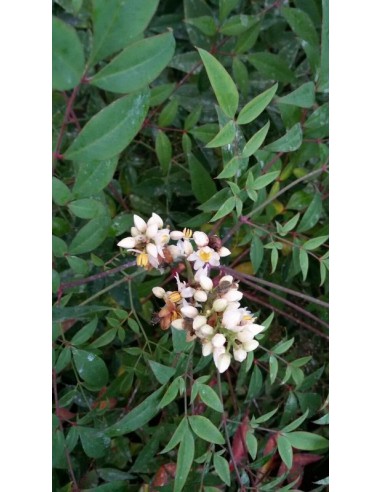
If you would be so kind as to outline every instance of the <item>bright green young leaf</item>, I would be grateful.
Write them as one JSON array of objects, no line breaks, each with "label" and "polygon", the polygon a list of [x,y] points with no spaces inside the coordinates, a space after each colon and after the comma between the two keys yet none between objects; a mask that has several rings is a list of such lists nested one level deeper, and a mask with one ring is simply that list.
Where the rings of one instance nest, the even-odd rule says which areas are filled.
[{"label": "bright green young leaf", "polygon": [[193,462],[195,449],[193,433],[187,428],[182,439],[179,449],[177,459],[177,463],[175,480],[174,487],[174,492],[181,492],[183,489]]},{"label": "bright green young leaf", "polygon": [[159,76],[172,58],[175,50],[175,41],[172,32],[162,34],[141,40],[133,43],[129,45],[107,65],[98,72],[91,78],[90,83],[95,86],[108,91],[119,93],[128,93],[137,91],[144,88]]},{"label": "bright green young leaf", "polygon": [[258,442],[255,436],[255,435],[250,432],[247,432],[245,440],[248,451],[253,461],[255,461],[257,454],[258,446]]},{"label": "bright green young leaf", "polygon": [[197,200],[201,203],[203,203],[216,195],[217,188],[215,183],[211,177],[209,172],[205,168],[194,156],[193,154],[188,154],[187,159],[190,173],[192,190]]},{"label": "bright green young leaf", "polygon": [[324,262],[321,261],[320,264],[320,274],[321,280],[320,285],[321,287],[324,283],[326,279],[327,268],[326,267],[324,263]]},{"label": "bright green young leaf", "polygon": [[228,486],[230,486],[231,480],[230,474],[229,465],[228,461],[224,458],[216,453],[214,453],[213,458],[213,463],[216,471],[218,475],[224,483]]},{"label": "bright green young leaf", "polygon": [[160,387],[149,396],[120,420],[106,429],[107,435],[111,437],[120,436],[134,431],[141,428],[151,420],[159,411],[159,402],[163,393],[164,388]]},{"label": "bright green young leaf", "polygon": [[73,360],[79,375],[85,382],[90,384],[94,388],[100,389],[107,384],[109,376],[107,367],[104,361],[94,353],[83,350],[72,348]]},{"label": "bright green young leaf", "polygon": [[225,441],[221,433],[210,420],[203,416],[198,415],[194,415],[189,417],[189,422],[192,429],[200,438],[208,442],[214,442],[212,443],[223,445]]},{"label": "bright green young leaf", "polygon": [[329,236],[327,235],[325,236],[317,237],[306,241],[303,245],[303,248],[309,251],[316,249],[320,246],[326,242]]},{"label": "bright green young leaf", "polygon": [[295,338],[294,340],[294,337],[290,339],[280,343],[272,348],[272,352],[279,355],[284,353],[289,350],[289,348],[293,345]]},{"label": "bright green young leaf", "polygon": [[170,403],[177,397],[179,390],[179,381],[181,378],[180,376],[172,381],[159,404],[159,407],[162,408],[166,406]]},{"label": "bright green young leaf", "polygon": [[173,434],[170,440],[166,446],[160,453],[161,454],[167,453],[168,452],[174,448],[178,443],[182,441],[183,438],[186,431],[189,431],[189,427],[188,422],[186,417],[183,417],[183,418]]},{"label": "bright green young leaf", "polygon": [[328,440],[322,436],[308,432],[300,431],[297,431],[289,433],[285,433],[285,435],[288,439],[293,447],[297,449],[309,451],[313,451],[326,449],[328,446]]},{"label": "bright green young leaf", "polygon": [[86,253],[91,251],[98,247],[106,238],[111,224],[111,219],[107,216],[100,216],[102,217],[95,218],[91,220],[83,227],[77,233],[69,247],[70,254],[75,255]]},{"label": "bright green young leaf", "polygon": [[304,108],[310,108],[314,105],[315,101],[315,86],[313,82],[308,82],[303,84],[295,90],[287,95],[279,98],[277,102]]},{"label": "bright green young leaf", "polygon": [[71,200],[71,192],[69,188],[62,181],[55,177],[53,177],[52,180],[52,197],[54,202],[58,205],[64,205]]},{"label": "bright green young leaf", "polygon": [[112,179],[118,163],[119,156],[114,157],[103,161],[85,161],[80,163],[73,190],[73,195],[78,198],[84,198],[98,193],[104,189],[109,184]]},{"label": "bright green young leaf", "polygon": [[229,118],[233,118],[237,110],[239,98],[238,92],[234,82],[222,64],[212,55],[206,51],[200,48],[198,48],[199,53],[206,69],[209,79],[219,104],[221,108]]},{"label": "bright green young leaf", "polygon": [[106,160],[120,153],[131,141],[140,129],[148,110],[149,96],[149,90],[139,93],[125,96],[115,101],[91,118],[69,148],[65,153],[65,159],[86,160]]},{"label": "bright green young leaf", "polygon": [[90,219],[100,215],[105,212],[105,208],[101,202],[97,200],[89,198],[84,198],[86,199],[81,199],[70,202],[68,205],[69,210],[76,216],[80,218],[86,219]]},{"label": "bright green young leaf", "polygon": [[275,380],[278,372],[278,361],[276,357],[272,355],[270,355],[269,362],[269,367],[270,373],[269,371],[271,385],[272,384],[276,381]]},{"label": "bright green young leaf", "polygon": [[107,450],[111,443],[111,439],[107,436],[106,436],[104,432],[99,429],[95,429],[86,427],[78,426],[77,428],[81,441],[83,449],[88,457],[93,458],[100,458],[106,454]]},{"label": "bright green young leaf", "polygon": [[306,280],[307,275],[309,266],[309,259],[307,251],[302,248],[300,248],[299,255],[299,260],[302,273],[303,277],[303,280]]},{"label": "bright green young leaf", "polygon": [[234,140],[236,129],[235,125],[233,121],[229,121],[220,131],[206,146],[208,148],[212,148],[221,147],[225,145],[229,144]]},{"label": "bright green young leaf", "polygon": [[300,217],[300,215],[298,212],[296,215],[285,224],[282,227],[282,232],[287,234],[295,228],[298,221]]},{"label": "bright green young leaf", "polygon": [[221,206],[231,194],[231,191],[227,188],[223,188],[213,195],[208,201],[204,203],[200,206],[198,208],[205,212],[209,212],[218,210]]},{"label": "bright green young leaf", "polygon": [[258,194],[254,189],[254,179],[253,175],[251,171],[249,171],[246,182],[246,191],[248,195],[249,198],[254,202],[256,202],[258,199]]},{"label": "bright green young leaf", "polygon": [[318,425],[329,425],[329,413],[327,413],[317,420],[312,422]]},{"label": "bright green young leaf", "polygon": [[272,268],[271,273],[274,273],[276,269],[276,267],[278,263],[279,256],[278,249],[274,247],[271,251],[271,262]]},{"label": "bright green young leaf", "polygon": [[159,130],[156,137],[155,142],[155,150],[163,173],[165,176],[168,172],[172,157],[172,145],[170,140],[166,134],[163,131]]},{"label": "bright green young leaf", "polygon": [[210,386],[204,384],[200,384],[198,393],[202,401],[208,406],[219,412],[223,413],[223,406],[220,399],[215,392]]},{"label": "bright green young leaf", "polygon": [[250,258],[253,268],[254,273],[257,273],[262,262],[264,253],[263,243],[262,242],[258,235],[254,235],[254,236],[251,243],[250,250]]},{"label": "bright green young leaf", "polygon": [[282,460],[288,469],[291,469],[293,460],[293,453],[292,446],[290,442],[287,437],[283,435],[279,435],[277,441],[277,445],[280,456]]},{"label": "bright green young leaf", "polygon": [[239,124],[245,124],[249,123],[259,116],[270,103],[274,96],[278,88],[278,84],[276,84],[271,87],[257,96],[244,106],[240,112],[236,122]]},{"label": "bright green young leaf", "polygon": [[96,316],[93,320],[81,328],[74,336],[71,341],[71,344],[75,346],[80,345],[84,343],[91,338],[91,337],[94,333],[96,329],[98,321],[99,320]]},{"label": "bright green young leaf", "polygon": [[293,71],[289,68],[287,62],[279,55],[267,52],[257,52],[259,53],[252,54],[247,57],[250,63],[257,69],[260,74],[269,79],[280,82],[287,83],[295,82],[295,75]]},{"label": "bright green young leaf", "polygon": [[167,383],[171,377],[175,374],[176,370],[176,368],[163,365],[152,360],[148,360],[149,364],[157,380],[163,385]]},{"label": "bright green young leaf", "polygon": [[257,151],[264,141],[268,132],[270,126],[270,122],[267,123],[267,124],[262,127],[259,131],[254,134],[246,144],[243,150],[242,155],[244,157],[248,157],[252,155]]},{"label": "bright green young leaf", "polygon": [[85,64],[83,47],[74,28],[57,18],[53,16],[52,49],[53,60],[52,65],[52,83],[53,89],[62,91],[71,89],[78,85],[84,72]]},{"label": "bright green young leaf", "polygon": [[238,156],[236,156],[231,159],[224,167],[224,168],[221,173],[216,177],[219,179],[223,179],[230,178],[236,175],[242,163],[242,158]]},{"label": "bright green young leaf", "polygon": [[92,0],[93,5],[92,18],[94,33],[92,50],[90,58],[91,65],[126,47],[132,41],[138,37],[146,28],[157,8],[160,0],[145,0],[143,4],[140,0]]},{"label": "bright green young leaf", "polygon": [[313,46],[318,45],[318,38],[315,27],[309,15],[302,10],[294,8],[287,7],[283,7],[281,10],[282,14],[285,18],[296,35]]},{"label": "bright green young leaf", "polygon": [[251,420],[251,424],[258,424],[263,423],[267,421],[278,411],[278,407],[273,410],[257,418],[253,417]]},{"label": "bright green young leaf", "polygon": [[280,172],[281,171],[274,171],[261,175],[254,180],[253,188],[257,191],[265,187],[273,181],[279,176]]},{"label": "bright green young leaf", "polygon": [[249,87],[250,81],[249,74],[246,65],[238,57],[234,57],[232,67],[233,73],[233,77],[240,91],[245,98],[247,97],[249,91]]},{"label": "bright green young leaf", "polygon": [[297,150],[301,146],[303,138],[303,134],[302,129],[300,123],[298,123],[285,133],[286,134],[279,139],[266,146],[265,150],[273,152],[289,152]]},{"label": "bright green young leaf", "polygon": [[303,216],[297,228],[297,232],[305,232],[309,230],[316,225],[320,218],[323,208],[322,199],[320,193],[316,193],[313,198],[311,202]]},{"label": "bright green young leaf", "polygon": [[232,212],[232,211],[235,207],[236,203],[236,199],[235,197],[231,197],[226,200],[226,201],[216,213],[210,220],[210,222],[213,222],[220,219],[221,218]]}]

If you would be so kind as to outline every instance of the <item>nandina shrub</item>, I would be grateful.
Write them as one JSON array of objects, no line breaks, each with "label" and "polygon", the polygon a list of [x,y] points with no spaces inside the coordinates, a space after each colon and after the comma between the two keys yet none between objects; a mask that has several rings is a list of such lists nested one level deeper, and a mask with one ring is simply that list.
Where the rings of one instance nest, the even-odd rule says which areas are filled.
[{"label": "nandina shrub", "polygon": [[324,0],[265,1],[221,0],[146,1],[128,0],[54,0],[53,9],[53,483],[54,491],[146,491],[325,490],[328,481],[327,450],[328,398],[328,318],[328,2]]}]

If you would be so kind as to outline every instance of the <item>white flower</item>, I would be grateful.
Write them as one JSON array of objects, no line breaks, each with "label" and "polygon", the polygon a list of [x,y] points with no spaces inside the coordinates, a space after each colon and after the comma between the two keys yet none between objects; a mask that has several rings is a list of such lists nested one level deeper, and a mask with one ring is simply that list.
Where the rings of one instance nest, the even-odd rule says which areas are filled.
[{"label": "white flower", "polygon": [[223,282],[229,282],[230,284],[233,283],[233,277],[230,275],[225,275],[227,276],[223,276],[220,280],[219,283],[221,284]]},{"label": "white flower", "polygon": [[253,340],[254,336],[251,332],[250,330],[245,329],[237,333],[237,337],[236,337],[239,341],[243,343],[246,342]]},{"label": "white flower", "polygon": [[128,249],[134,248],[136,245],[136,239],[133,237],[129,237],[122,239],[117,245],[120,247]]},{"label": "white flower", "polygon": [[181,231],[173,231],[171,232],[170,233],[170,238],[173,240],[179,240],[183,238],[184,237],[184,233]]},{"label": "white flower", "polygon": [[160,216],[155,213],[152,213],[152,215],[150,219],[148,220],[147,225],[150,226],[153,224],[156,224],[160,229],[162,228],[164,224],[163,221]]},{"label": "white flower", "polygon": [[193,252],[187,259],[190,261],[194,261],[194,270],[198,270],[208,264],[213,266],[217,266],[220,264],[219,257],[218,253],[208,246],[200,248],[197,252]]},{"label": "white flower", "polygon": [[231,330],[239,325],[241,318],[241,313],[237,310],[225,310],[223,315],[222,322],[223,326],[226,328]]},{"label": "white flower", "polygon": [[239,301],[242,299],[243,295],[243,293],[237,290],[231,289],[233,290],[230,290],[221,297],[225,299],[229,302],[234,302]]},{"label": "white flower", "polygon": [[219,333],[217,333],[211,340],[213,347],[217,348],[222,347],[223,347],[226,341],[226,337],[223,335]]},{"label": "white flower", "polygon": [[226,299],[218,298],[220,299],[216,299],[213,303],[213,310],[216,312],[221,312],[225,310],[228,304],[227,300]]},{"label": "white flower", "polygon": [[239,362],[243,362],[246,358],[247,357],[247,353],[244,349],[240,348],[238,349],[233,349],[233,351],[234,359]]},{"label": "white flower", "polygon": [[177,282],[178,290],[183,298],[188,298],[192,297],[195,291],[195,289],[186,285],[186,282],[181,282],[179,276],[178,272],[175,276]]},{"label": "white flower", "polygon": [[136,227],[132,226],[131,229],[131,235],[134,237],[136,237],[140,235],[140,233]]},{"label": "white flower", "polygon": [[197,315],[193,320],[193,329],[196,330],[200,328],[207,323],[207,319],[206,317],[201,315]]},{"label": "white flower", "polygon": [[213,348],[213,357],[215,365],[217,366],[217,361],[220,355],[224,354],[226,352],[226,348],[224,346],[222,347],[213,347],[212,342],[211,344]]},{"label": "white flower", "polygon": [[188,305],[185,306],[181,308],[181,313],[182,313],[184,317],[191,318],[193,319],[194,318],[199,314],[197,309],[195,307]]},{"label": "white flower", "polygon": [[147,228],[147,224],[146,223],[140,216],[136,215],[134,215],[133,218],[136,229],[141,233],[143,233],[145,232]]},{"label": "white flower", "polygon": [[206,342],[202,344],[202,352],[203,356],[207,356],[211,354],[213,351],[213,347],[211,343],[212,342]]},{"label": "white flower", "polygon": [[221,257],[225,257],[231,254],[231,252],[228,248],[224,247],[221,247],[218,251],[219,256]]},{"label": "white flower", "polygon": [[259,343],[257,340],[253,340],[243,343],[243,349],[247,352],[253,351],[254,350],[258,347]]},{"label": "white flower", "polygon": [[148,226],[146,231],[145,234],[147,238],[152,239],[157,235],[158,231],[158,227],[156,223],[154,223]]},{"label": "white flower", "polygon": [[147,253],[151,256],[155,258],[157,258],[158,254],[158,250],[156,246],[154,244],[150,243],[148,243],[146,247]]},{"label": "white flower", "polygon": [[199,282],[201,286],[205,291],[209,291],[213,289],[213,283],[212,279],[207,276],[203,275],[200,278]]},{"label": "white flower", "polygon": [[184,323],[183,319],[180,318],[175,320],[171,323],[174,328],[178,330],[183,330],[184,328]]},{"label": "white flower", "polygon": [[153,293],[157,298],[163,298],[165,295],[165,290],[161,287],[155,287],[151,289]]},{"label": "white flower", "polygon": [[202,290],[196,290],[196,291],[193,296],[196,301],[201,302],[206,302],[208,297],[207,293]]},{"label": "white flower", "polygon": [[195,231],[193,234],[193,239],[194,239],[196,244],[200,247],[206,246],[209,242],[209,239],[207,235],[203,232],[199,231]]},{"label": "white flower", "polygon": [[256,324],[252,323],[250,324],[243,324],[245,330],[250,331],[250,332],[253,336],[253,337],[262,332],[265,328],[266,327]]},{"label": "white flower", "polygon": [[222,373],[226,371],[230,365],[231,359],[231,354],[227,353],[222,353],[218,358],[216,364],[216,366],[219,372]]},{"label": "white flower", "polygon": [[213,334],[214,331],[212,326],[211,326],[207,324],[201,326],[198,331],[204,337],[208,337]]}]

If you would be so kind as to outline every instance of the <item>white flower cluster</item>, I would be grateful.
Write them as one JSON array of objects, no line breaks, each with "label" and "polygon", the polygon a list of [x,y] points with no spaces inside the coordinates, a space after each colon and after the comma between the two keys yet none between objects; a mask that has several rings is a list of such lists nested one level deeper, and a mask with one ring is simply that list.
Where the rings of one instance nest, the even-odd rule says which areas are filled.
[{"label": "white flower cluster", "polygon": [[[165,331],[172,325],[177,330],[186,330],[188,342],[197,338],[202,342],[202,352],[205,357],[213,353],[214,362],[220,374],[227,370],[233,356],[235,360],[241,362],[245,360],[248,353],[258,347],[259,342],[253,338],[265,328],[255,323],[256,319],[245,307],[241,307],[240,302],[243,296],[232,276],[228,275],[213,281],[209,275],[211,266],[215,267],[220,265],[220,258],[229,255],[230,251],[225,247],[217,236],[208,237],[204,232],[198,231],[193,232],[188,229],[170,232],[169,228],[163,228],[163,221],[155,212],[147,222],[134,214],[134,226],[131,230],[131,235],[118,243],[119,246],[137,254],[137,265],[147,268],[157,268],[175,261],[185,260],[191,264],[195,272],[187,282],[180,280],[179,274],[176,273],[177,291],[166,291],[161,287],[153,287],[152,292],[166,303],[156,315],[156,320]],[[169,244],[170,240],[176,241],[176,244]]]}]

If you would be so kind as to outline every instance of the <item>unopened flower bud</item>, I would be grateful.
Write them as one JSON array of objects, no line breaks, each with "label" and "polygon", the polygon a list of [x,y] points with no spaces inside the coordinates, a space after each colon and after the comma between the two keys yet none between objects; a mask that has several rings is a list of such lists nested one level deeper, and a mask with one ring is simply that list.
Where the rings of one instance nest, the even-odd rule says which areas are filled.
[{"label": "unopened flower bud", "polygon": [[207,235],[203,232],[199,231],[195,231],[193,234],[193,239],[194,239],[196,244],[200,247],[204,247],[205,246],[209,243],[209,239]]},{"label": "unopened flower bud", "polygon": [[133,237],[129,237],[122,239],[117,245],[120,247],[128,249],[134,248],[136,245],[136,239]]},{"label": "unopened flower bud", "polygon": [[230,275],[225,275],[227,276],[223,276],[220,280],[219,283],[221,284],[223,282],[229,282],[230,284],[233,283],[233,277]]},{"label": "unopened flower bud", "polygon": [[231,252],[228,248],[224,247],[222,247],[218,250],[218,255],[219,253],[220,257],[225,257],[231,254]]},{"label": "unopened flower bud", "polygon": [[216,299],[213,303],[213,307],[214,311],[219,312],[220,312],[224,311],[228,304],[227,300],[226,299],[218,298],[220,299]]},{"label": "unopened flower bud", "polygon": [[135,226],[131,227],[131,235],[134,237],[141,235],[140,234],[139,230],[135,227],[133,227]]},{"label": "unopened flower bud", "polygon": [[230,365],[231,359],[231,354],[227,353],[222,353],[218,358],[216,364],[216,366],[219,372],[222,373],[226,371]]},{"label": "unopened flower bud", "polygon": [[223,298],[230,302],[240,301],[242,299],[243,295],[243,293],[237,290],[229,290],[225,295],[224,293]]},{"label": "unopened flower bud", "polygon": [[174,328],[178,330],[183,330],[184,328],[184,323],[183,319],[180,318],[175,320],[171,323],[173,327]]},{"label": "unopened flower bud", "polygon": [[194,318],[199,314],[197,309],[194,307],[190,305],[188,305],[181,308],[181,312],[183,315],[184,316],[188,318]]},{"label": "unopened flower bud", "polygon": [[159,215],[155,213],[152,213],[152,215],[150,219],[148,220],[147,225],[149,226],[152,224],[156,224],[160,229],[163,228],[163,221]]},{"label": "unopened flower bud", "polygon": [[246,329],[237,333],[237,338],[240,342],[244,343],[253,340],[254,336],[251,332],[250,330],[246,330]]},{"label": "unopened flower bud", "polygon": [[154,238],[157,235],[158,231],[158,227],[156,223],[153,223],[147,227],[147,229],[145,233],[146,237],[147,237],[150,239]]},{"label": "unopened flower bud", "polygon": [[206,317],[201,315],[197,315],[193,320],[193,329],[196,330],[198,329],[207,323],[207,319]]},{"label": "unopened flower bud", "polygon": [[147,228],[147,224],[146,223],[140,216],[136,215],[134,215],[133,218],[135,226],[140,233],[144,233],[145,232]]},{"label": "unopened flower bud", "polygon": [[213,283],[212,279],[204,275],[203,275],[201,276],[200,277],[199,282],[203,290],[209,291],[213,289]]},{"label": "unopened flower bud", "polygon": [[206,302],[207,300],[207,293],[202,290],[197,290],[194,294],[194,299],[199,302]]},{"label": "unopened flower bud", "polygon": [[243,343],[243,349],[247,351],[248,352],[255,350],[258,347],[259,343],[257,340],[252,340],[250,341],[246,341],[248,342]]},{"label": "unopened flower bud", "polygon": [[213,347],[211,342],[206,342],[202,344],[202,352],[203,356],[207,356],[211,354],[213,351]]},{"label": "unopened flower bud", "polygon": [[239,325],[241,317],[241,313],[239,311],[235,310],[226,310],[223,315],[222,322],[223,326],[228,329],[231,329]]},{"label": "unopened flower bud", "polygon": [[203,337],[207,337],[213,334],[214,331],[212,326],[206,324],[202,326],[199,328],[199,332]]},{"label": "unopened flower bud", "polygon": [[215,335],[214,336],[211,341],[213,346],[213,347],[220,348],[218,347],[223,347],[226,341],[226,337],[223,335],[219,333]]},{"label": "unopened flower bud", "polygon": [[151,289],[153,293],[157,298],[163,298],[165,294],[165,290],[161,287],[155,287]]},{"label": "unopened flower bud", "polygon": [[179,231],[173,231],[171,232],[170,233],[170,238],[173,240],[179,240],[183,238],[184,236],[183,232]]},{"label": "unopened flower bud", "polygon": [[240,348],[238,349],[233,349],[233,351],[234,359],[239,362],[243,362],[247,357],[247,353],[244,349]]},{"label": "unopened flower bud", "polygon": [[149,255],[154,256],[152,257],[157,258],[158,254],[158,252],[157,248],[154,244],[150,243],[148,243],[146,247],[146,249]]}]

